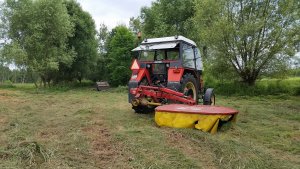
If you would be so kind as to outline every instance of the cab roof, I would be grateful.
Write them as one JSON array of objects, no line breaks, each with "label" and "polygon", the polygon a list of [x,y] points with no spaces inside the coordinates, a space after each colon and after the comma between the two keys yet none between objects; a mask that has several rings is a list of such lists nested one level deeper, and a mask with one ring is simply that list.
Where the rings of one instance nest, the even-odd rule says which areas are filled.
[{"label": "cab roof", "polygon": [[143,40],[141,44],[143,45],[144,44],[158,43],[171,42],[176,42],[183,41],[193,46],[197,46],[195,42],[183,36],[170,36],[172,37],[167,37],[155,38],[147,39]]},{"label": "cab roof", "polygon": [[162,49],[166,49],[175,48],[179,42],[183,41],[184,42],[196,47],[196,43],[193,41],[189,39],[182,36],[173,36],[171,37],[167,37],[157,38],[147,39],[143,40],[141,44],[137,47],[132,50],[133,51],[153,50]]}]

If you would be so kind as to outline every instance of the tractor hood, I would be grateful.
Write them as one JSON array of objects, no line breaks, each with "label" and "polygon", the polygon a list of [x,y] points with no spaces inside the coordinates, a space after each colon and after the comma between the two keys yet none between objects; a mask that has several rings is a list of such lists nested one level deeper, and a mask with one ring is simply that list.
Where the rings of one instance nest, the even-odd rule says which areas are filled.
[{"label": "tractor hood", "polygon": [[168,49],[175,48],[179,42],[169,42],[167,43],[156,43],[150,44],[152,43],[148,44],[142,44],[139,46],[133,49],[132,51],[138,51],[153,50],[164,49]]}]

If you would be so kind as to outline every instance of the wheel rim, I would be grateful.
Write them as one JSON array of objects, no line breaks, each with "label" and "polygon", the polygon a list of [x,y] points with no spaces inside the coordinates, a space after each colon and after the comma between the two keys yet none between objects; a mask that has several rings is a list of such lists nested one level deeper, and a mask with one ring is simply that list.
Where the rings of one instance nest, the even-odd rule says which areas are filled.
[{"label": "wheel rim", "polygon": [[184,92],[186,96],[190,96],[191,97],[195,100],[196,100],[196,96],[195,92],[196,94],[196,89],[194,84],[191,82],[187,82],[184,89]]}]

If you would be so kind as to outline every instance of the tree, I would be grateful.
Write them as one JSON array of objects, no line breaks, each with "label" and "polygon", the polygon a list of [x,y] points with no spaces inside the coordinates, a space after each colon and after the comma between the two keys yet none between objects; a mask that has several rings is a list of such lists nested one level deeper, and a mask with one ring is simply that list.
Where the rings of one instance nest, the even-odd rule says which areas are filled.
[{"label": "tree", "polygon": [[[5,13],[6,9],[7,9],[5,4],[4,2],[0,2],[0,50],[1,53],[1,50],[2,50],[8,35],[7,17],[6,17]],[[2,63],[4,59],[2,54],[0,53],[1,55],[0,56],[0,63]]]},{"label": "tree", "polygon": [[73,26],[68,15],[66,7],[61,0],[36,0],[38,1],[28,0],[19,1],[9,0],[8,5],[13,11],[12,15],[10,18],[10,30],[9,32],[12,42],[18,44],[19,48],[26,53],[26,65],[29,70],[38,74],[41,78],[41,79],[45,86],[48,81],[48,85],[52,79],[54,74],[58,71],[60,64],[70,65],[73,62],[74,52],[68,49],[66,42],[72,35]]},{"label": "tree", "polygon": [[106,68],[108,63],[107,52],[107,40],[109,36],[109,31],[107,27],[103,22],[100,26],[99,31],[97,35],[98,45],[98,54],[97,63],[92,72],[90,75],[90,79],[94,81],[105,80],[106,82],[109,78],[109,74],[107,68]]},{"label": "tree", "polygon": [[101,25],[100,23],[100,26],[98,34],[98,46],[100,54],[100,55],[104,55],[106,52],[105,46],[106,42],[107,39],[109,35],[109,31],[107,27],[103,22]]},{"label": "tree", "polygon": [[142,27],[141,18],[139,17],[133,18],[135,17],[131,17],[129,23],[129,27],[131,31],[135,34],[137,34],[142,31]]},{"label": "tree", "polygon": [[5,2],[0,2],[0,49],[2,49],[5,44],[7,44],[9,39],[8,34],[9,26],[8,13],[8,9]]},{"label": "tree", "polygon": [[181,35],[188,36],[192,34],[192,19],[195,12],[194,7],[193,0],[158,0],[152,3],[151,7],[143,7],[141,10],[140,21],[138,21],[139,17],[132,20],[135,25],[136,25],[141,21],[143,34],[144,34],[148,37],[172,36],[177,35]]},{"label": "tree", "polygon": [[25,82],[25,78],[27,71],[27,53],[20,47],[18,43],[14,42],[13,42],[9,44],[6,44],[3,48],[2,54],[6,60],[9,60],[18,70],[19,74],[22,74],[21,82],[23,83]]},{"label": "tree", "polygon": [[110,33],[107,43],[108,48],[107,52],[108,62],[107,68],[109,72],[109,80],[111,85],[114,86],[122,85],[126,85],[131,74],[130,67],[130,65],[132,61],[131,55],[131,51],[134,47],[134,37],[132,33],[129,29],[122,25],[115,27]]},{"label": "tree", "polygon": [[211,50],[215,51],[216,56],[210,56],[215,63],[228,66],[225,67],[232,67],[236,73],[243,81],[249,85],[253,85],[258,77],[263,74],[279,70],[286,68],[286,61],[295,53],[295,42],[299,42],[299,1],[293,0],[277,1],[279,0],[253,1],[229,0],[198,0],[196,3],[196,15],[194,19],[195,25],[197,27],[201,41]]},{"label": "tree", "polygon": [[64,2],[66,6],[71,21],[74,26],[74,32],[73,36],[69,36],[67,42],[67,47],[70,51],[73,49],[76,54],[71,65],[63,63],[59,65],[59,70],[58,77],[57,81],[62,80],[67,80],[72,81],[70,80],[77,79],[80,83],[83,78],[87,78],[92,72],[92,70],[96,65],[98,55],[97,54],[97,43],[95,25],[94,21],[89,13],[84,11],[81,7],[80,4],[73,0],[69,0]]},{"label": "tree", "polygon": [[11,58],[6,55],[6,53],[5,46],[8,44],[9,40],[8,34],[9,28],[9,8],[8,8],[6,3],[4,2],[0,2],[0,61],[1,79],[0,81],[2,82],[6,80],[8,80],[9,74],[9,65],[11,62]]}]

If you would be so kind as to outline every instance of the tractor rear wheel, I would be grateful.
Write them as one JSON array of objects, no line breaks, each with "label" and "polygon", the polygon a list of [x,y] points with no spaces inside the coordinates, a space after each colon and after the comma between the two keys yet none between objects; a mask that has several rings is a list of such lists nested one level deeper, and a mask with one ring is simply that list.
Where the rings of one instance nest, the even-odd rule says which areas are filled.
[{"label": "tractor rear wheel", "polygon": [[182,77],[181,84],[181,92],[182,92],[187,96],[189,96],[193,98],[196,102],[197,105],[198,101],[198,88],[197,83],[195,78],[192,74],[188,73],[186,74]]}]

